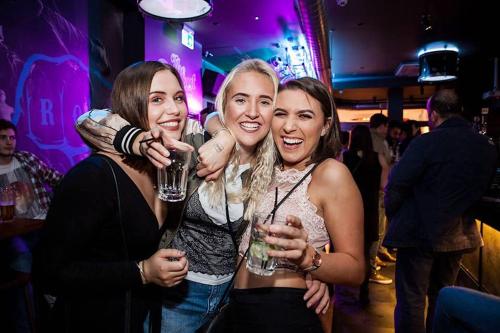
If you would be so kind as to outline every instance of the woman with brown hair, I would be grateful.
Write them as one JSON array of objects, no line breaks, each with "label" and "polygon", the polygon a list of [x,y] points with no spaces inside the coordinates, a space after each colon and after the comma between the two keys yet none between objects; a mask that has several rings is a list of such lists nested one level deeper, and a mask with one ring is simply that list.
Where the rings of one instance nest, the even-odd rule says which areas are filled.
[{"label": "woman with brown hair", "polygon": [[[307,276],[328,283],[358,285],[362,282],[364,275],[363,236],[363,217],[361,196],[347,168],[335,159],[340,149],[338,118],[333,100],[327,89],[320,81],[308,77],[289,81],[280,88],[272,120],[271,131],[280,157],[274,169],[273,180],[254,213],[286,221],[286,224],[269,224],[265,242],[271,245],[267,255],[278,259],[277,267],[272,276],[262,276],[251,273],[246,262],[237,273],[235,288],[231,294],[227,312],[227,320],[223,321],[223,327],[215,327],[213,331],[239,332],[323,332],[319,318],[312,309],[305,308],[303,298],[307,288]],[[250,245],[250,228],[247,228],[240,245],[240,260],[247,261],[248,257],[244,257]],[[323,252],[324,247],[330,240],[334,250],[331,254]]]},{"label": "woman with brown hair", "polygon": [[[147,159],[138,157],[123,157],[106,153],[92,155],[79,163],[68,172],[56,192],[47,216],[45,234],[35,254],[35,277],[40,287],[46,292],[56,296],[51,332],[142,332],[146,316],[160,306],[157,297],[158,291],[151,285],[144,285],[149,282],[165,287],[171,287],[183,280],[187,273],[188,265],[184,252],[172,249],[156,249],[164,228],[167,210],[166,203],[159,200],[155,194],[154,187],[156,172]],[[173,67],[157,62],[143,62],[126,68],[117,76],[112,92],[112,103],[114,111],[136,127],[146,130],[169,123],[168,132],[173,139],[179,139],[183,132],[187,114],[185,95],[180,76]],[[180,142],[177,148],[189,150],[193,148]]]}]

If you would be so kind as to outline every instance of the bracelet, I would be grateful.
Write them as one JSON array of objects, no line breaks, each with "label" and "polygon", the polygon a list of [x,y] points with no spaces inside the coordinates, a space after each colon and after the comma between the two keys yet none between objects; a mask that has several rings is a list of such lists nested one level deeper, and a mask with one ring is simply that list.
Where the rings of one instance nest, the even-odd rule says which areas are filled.
[{"label": "bracelet", "polygon": [[147,283],[147,280],[146,280],[144,271],[143,266],[143,261],[138,261],[140,262],[136,262],[136,264],[139,270],[141,277],[142,283],[145,284]]},{"label": "bracelet", "polygon": [[132,149],[134,142],[138,135],[144,132],[142,129],[128,125],[122,128],[117,132],[113,141],[113,145],[116,151],[122,154],[126,154],[131,155],[133,154],[133,149]]}]

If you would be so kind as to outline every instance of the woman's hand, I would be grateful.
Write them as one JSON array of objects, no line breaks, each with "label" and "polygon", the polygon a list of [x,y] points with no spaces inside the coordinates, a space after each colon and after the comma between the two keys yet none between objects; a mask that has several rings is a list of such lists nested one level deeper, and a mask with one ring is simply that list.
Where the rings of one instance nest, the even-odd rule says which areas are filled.
[{"label": "woman's hand", "polygon": [[216,180],[222,174],[230,158],[236,142],[234,138],[228,130],[222,130],[217,133],[217,135],[203,145],[198,149],[199,157],[198,156],[197,175],[200,177],[205,177],[205,181]]},{"label": "woman's hand", "polygon": [[146,283],[153,283],[165,287],[171,287],[180,283],[185,277],[188,271],[188,262],[184,252],[174,249],[160,249],[148,259],[143,261],[144,278]]},{"label": "woman's hand", "polygon": [[330,302],[330,296],[328,286],[326,283],[316,280],[312,278],[311,274],[307,274],[305,282],[306,282],[307,290],[304,296],[304,299],[307,303],[307,308],[315,307],[315,311],[318,315],[319,313],[325,314],[329,308]]},{"label": "woman's hand", "polygon": [[149,131],[142,133],[135,139],[133,147],[134,153],[148,158],[153,165],[158,168],[162,168],[171,164],[169,157],[170,155],[169,150],[173,149],[183,151],[194,151],[193,147],[183,142],[173,139],[168,136],[166,131],[159,127],[155,127]]},{"label": "woman's hand", "polygon": [[281,258],[286,258],[297,265],[301,264],[305,256],[308,247],[307,243],[308,233],[302,228],[301,220],[297,217],[289,214],[286,218],[286,225],[273,224],[269,226],[269,232],[271,236],[266,236],[265,240],[268,244],[275,245],[279,248],[275,250],[268,250],[268,255],[271,256]]}]

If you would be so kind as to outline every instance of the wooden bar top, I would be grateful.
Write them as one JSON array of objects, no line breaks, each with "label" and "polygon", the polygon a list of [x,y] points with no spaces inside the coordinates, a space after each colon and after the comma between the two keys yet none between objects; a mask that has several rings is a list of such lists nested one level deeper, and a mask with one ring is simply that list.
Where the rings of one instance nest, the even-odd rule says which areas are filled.
[{"label": "wooden bar top", "polygon": [[12,219],[14,220],[8,221],[4,221],[0,220],[0,239],[3,239],[15,236],[25,234],[39,229],[45,224],[43,219],[16,218]]}]

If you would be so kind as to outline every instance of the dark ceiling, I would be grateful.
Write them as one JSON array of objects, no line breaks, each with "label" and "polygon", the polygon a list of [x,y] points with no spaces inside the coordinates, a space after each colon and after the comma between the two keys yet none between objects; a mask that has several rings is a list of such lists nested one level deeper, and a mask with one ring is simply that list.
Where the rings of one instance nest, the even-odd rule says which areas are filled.
[{"label": "dark ceiling", "polygon": [[[330,54],[334,89],[367,88],[417,85],[416,77],[402,78],[395,76],[396,70],[401,63],[417,63],[417,52],[424,44],[434,41],[446,41],[456,43],[460,50],[462,76],[470,75],[476,80],[477,74],[473,69],[464,67],[480,67],[482,73],[481,77],[482,82],[493,75],[486,73],[491,66],[489,65],[494,55],[498,56],[500,45],[498,41],[500,29],[494,18],[493,1],[435,0],[348,0],[345,6],[339,6],[336,0],[329,0],[325,2],[330,40]],[[277,46],[286,38],[301,31],[293,0],[270,1],[266,0],[213,0],[214,10],[210,17],[189,24],[196,30],[196,38],[208,54],[206,60],[224,71],[228,71],[242,59],[249,57],[259,57],[266,60],[281,52]],[[432,29],[425,31],[423,22],[432,24]],[[373,97],[368,88],[364,100]],[[483,83],[486,87],[492,83]]]}]

